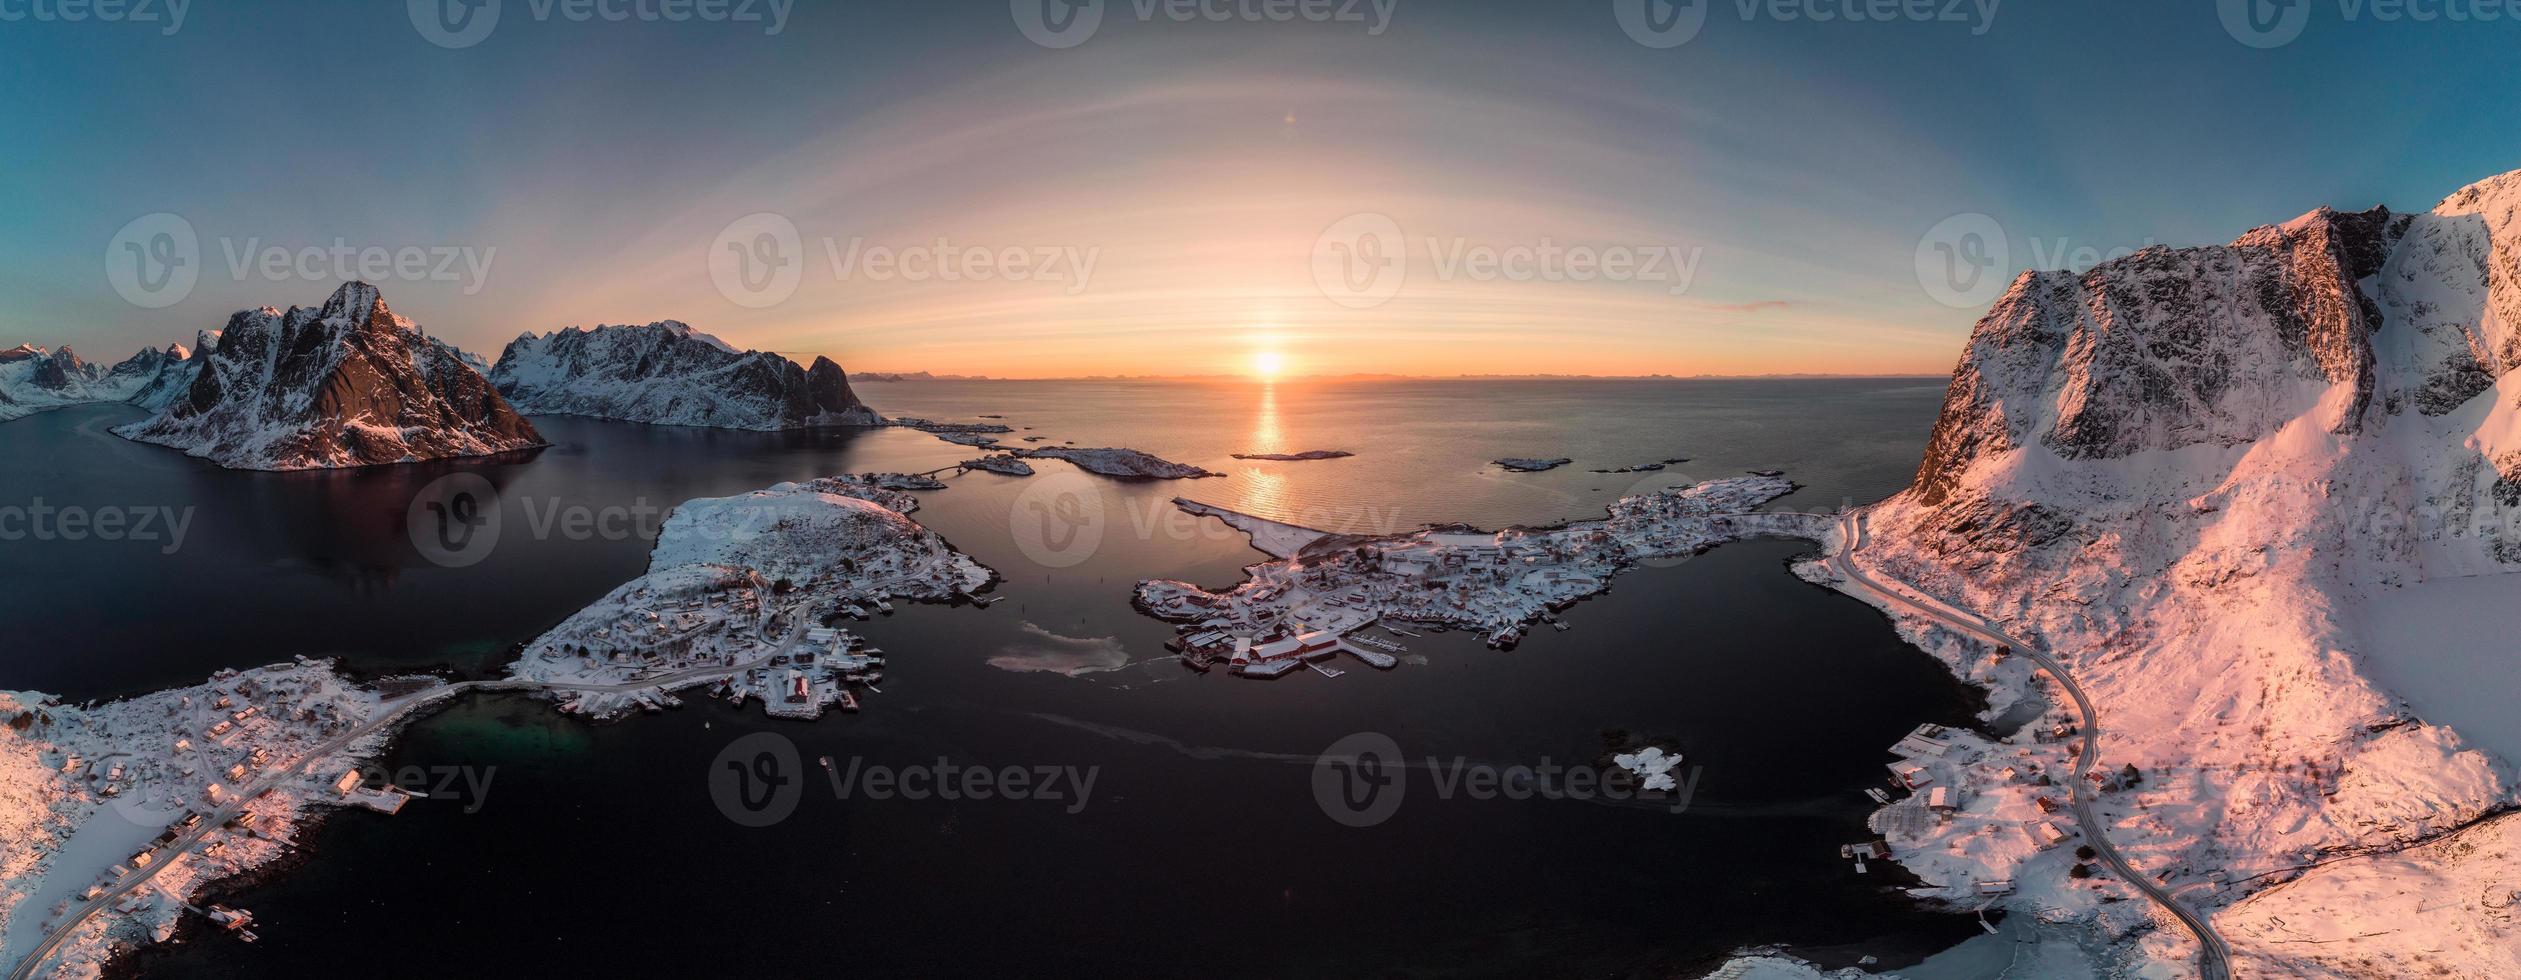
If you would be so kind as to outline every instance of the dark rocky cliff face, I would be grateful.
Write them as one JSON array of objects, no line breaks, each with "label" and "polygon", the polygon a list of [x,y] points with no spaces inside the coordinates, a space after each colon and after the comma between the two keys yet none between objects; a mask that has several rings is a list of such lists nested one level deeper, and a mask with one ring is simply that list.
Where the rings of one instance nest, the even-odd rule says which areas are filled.
[{"label": "dark rocky cliff face", "polygon": [[869,411],[850,387],[845,371],[836,363],[826,357],[818,356],[806,373],[808,400],[815,414],[841,416]]},{"label": "dark rocky cliff face", "polygon": [[345,467],[512,451],[542,445],[539,434],[454,352],[390,311],[373,285],[346,282],[318,309],[243,311],[231,317],[215,348],[195,356],[205,362],[187,390],[152,419],[115,430],[130,439],[172,446],[235,468],[288,469]]},{"label": "dark rocky cliff face", "polygon": [[2372,339],[2383,318],[2376,302],[2356,284],[2378,273],[2411,219],[2377,208],[2357,214],[2320,210],[2291,223],[2254,230],[2226,247],[2150,248],[2083,273],[2025,272],[1980,321],[1957,369],[1913,489],[1923,503],[1941,502],[1966,464],[1986,454],[2037,442],[2067,459],[2103,459],[2202,444],[2237,445],[2268,435],[2322,386],[2343,385],[2353,389],[2326,425],[2336,433],[2354,432],[2364,423],[2377,387]]}]

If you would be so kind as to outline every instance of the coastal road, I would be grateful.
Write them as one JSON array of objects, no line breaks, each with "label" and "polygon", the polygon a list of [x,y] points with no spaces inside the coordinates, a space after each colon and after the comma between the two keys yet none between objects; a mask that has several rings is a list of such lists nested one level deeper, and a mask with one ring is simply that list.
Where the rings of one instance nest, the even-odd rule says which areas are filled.
[{"label": "coastal road", "polygon": [[301,778],[314,763],[333,757],[353,743],[395,723],[418,707],[477,691],[561,691],[619,693],[654,688],[670,690],[725,678],[767,664],[771,656],[786,652],[803,639],[806,630],[797,629],[775,652],[737,665],[694,668],[620,684],[585,684],[506,680],[476,680],[444,685],[382,703],[371,719],[315,747],[293,763],[271,771],[258,780],[239,789],[231,802],[206,815],[194,829],[172,841],[149,867],[134,871],[66,916],[7,974],[8,980],[26,980],[87,921],[174,863],[173,859],[199,845],[207,835],[241,812],[245,804],[284,782]]},{"label": "coastal road", "polygon": [[2049,651],[2001,631],[1988,620],[1911,589],[1886,585],[1857,566],[1853,557],[1867,542],[1868,529],[1861,514],[1851,511],[1841,516],[1842,547],[1828,558],[1828,564],[1842,579],[1847,589],[1935,620],[1953,630],[1992,644],[2000,644],[2034,660],[2066,690],[2080,711],[2083,730],[2081,748],[2071,782],[2072,808],[2085,840],[2112,870],[2181,922],[2200,942],[2199,969],[2205,980],[2230,980],[2230,948],[2205,919],[2172,896],[2157,880],[2133,867],[2107,838],[2105,823],[2092,811],[2094,783],[2089,777],[2096,764],[2098,743],[2103,731],[2095,708],[2073,677]]}]

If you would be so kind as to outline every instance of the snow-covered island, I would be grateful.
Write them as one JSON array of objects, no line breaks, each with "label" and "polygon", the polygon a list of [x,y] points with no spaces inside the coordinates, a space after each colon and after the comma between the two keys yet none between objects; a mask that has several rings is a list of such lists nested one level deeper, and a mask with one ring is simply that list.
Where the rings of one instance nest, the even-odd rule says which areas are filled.
[{"label": "snow-covered island", "polygon": [[154,417],[112,430],[126,439],[176,448],[228,468],[266,470],[339,468],[512,452],[546,445],[539,435],[453,347],[426,335],[417,325],[389,310],[375,286],[351,281],[340,286],[321,307],[240,311],[233,315],[208,353],[195,352],[192,382]]},{"label": "snow-covered island", "polygon": [[1390,650],[1388,639],[1342,637],[1380,622],[1430,624],[1481,631],[1492,646],[1512,645],[1537,621],[1556,622],[1552,613],[1607,588],[1613,576],[1641,561],[1684,557],[1728,541],[1765,534],[1815,538],[1828,519],[1791,512],[1757,513],[1755,509],[1794,490],[1794,483],[1776,478],[1732,478],[1626,497],[1610,505],[1608,517],[1551,528],[1516,528],[1495,532],[1448,526],[1381,538],[1336,535],[1177,498],[1182,511],[1216,518],[1249,535],[1255,547],[1278,559],[1246,568],[1248,580],[1221,594],[1173,579],[1140,582],[1134,595],[1138,609],[1187,630],[1177,645],[1195,666],[1227,662],[1241,675],[1269,677],[1343,650],[1378,667],[1392,666],[1393,657],[1354,644]]},{"label": "snow-covered island", "polygon": [[1022,459],[1012,455],[994,455],[964,461],[959,465],[964,469],[995,473],[1001,475],[1022,477],[1034,475],[1034,469]]},{"label": "snow-covered island", "polygon": [[889,421],[892,425],[909,428],[928,433],[950,443],[980,448],[994,448],[1000,440],[995,437],[1015,431],[1010,426],[996,422],[965,423],[943,422],[913,417],[899,417]]},{"label": "snow-covered island", "polygon": [[572,415],[658,424],[760,430],[810,427],[883,425],[883,420],[855,396],[841,367],[819,355],[808,368],[776,353],[741,350],[679,321],[667,320],[643,325],[600,325],[590,330],[573,327],[544,335],[525,334],[508,345],[487,377],[518,410],[529,415]]},{"label": "snow-covered island", "polygon": [[1065,460],[1090,473],[1121,479],[1193,479],[1225,476],[1200,467],[1168,461],[1138,450],[1118,448],[1039,447],[1011,450],[1013,455],[1028,458],[1045,458]]},{"label": "snow-covered island", "polygon": [[1494,464],[1511,471],[1522,472],[1542,472],[1570,464],[1574,461],[1568,458],[1531,458],[1509,457],[1492,460]]},{"label": "snow-covered island", "polygon": [[952,601],[983,590],[995,575],[905,515],[918,507],[914,497],[851,478],[825,478],[732,496],[686,501],[668,515],[645,575],[626,583],[530,643],[507,671],[516,680],[568,683],[577,689],[553,694],[564,711],[604,718],[674,704],[672,690],[713,684],[712,693],[737,699],[760,696],[773,714],[813,717],[830,704],[855,707],[848,685],[880,677],[881,659],[844,631],[824,627],[838,618],[891,610],[891,600]]},{"label": "snow-covered island", "polygon": [[1354,452],[1339,450],[1312,450],[1295,453],[1232,453],[1232,458],[1240,460],[1271,461],[1310,461],[1354,457]]},{"label": "snow-covered island", "polygon": [[[406,797],[363,785],[359,769],[379,752],[411,708],[436,696],[426,680],[388,694],[346,681],[328,661],[301,661],[241,671],[221,671],[205,683],[84,708],[35,692],[0,692],[0,860],[0,964],[21,965],[40,955],[51,976],[95,977],[116,951],[168,938],[202,886],[266,864],[294,846],[307,820],[330,807],[358,805],[393,813]],[[212,906],[213,923],[243,932],[251,917]]]}]

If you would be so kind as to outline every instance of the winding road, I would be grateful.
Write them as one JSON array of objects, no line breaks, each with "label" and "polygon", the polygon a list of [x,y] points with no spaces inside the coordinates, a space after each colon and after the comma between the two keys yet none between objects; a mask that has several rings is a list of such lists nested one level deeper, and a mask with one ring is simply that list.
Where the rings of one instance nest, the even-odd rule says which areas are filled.
[{"label": "winding road", "polygon": [[1839,518],[1844,546],[1829,556],[1828,564],[1843,580],[1844,588],[1938,621],[1944,626],[1987,643],[2004,645],[2036,662],[2066,690],[2081,713],[2083,733],[2072,783],[2072,810],[2084,838],[2108,867],[2181,922],[2195,937],[2200,945],[2199,970],[2205,980],[2230,980],[2230,948],[2204,917],[2176,900],[2157,880],[2133,867],[2106,837],[2107,824],[2092,811],[2094,782],[2088,777],[2096,765],[2097,745],[2103,730],[2091,701],[2060,662],[2047,650],[2005,633],[1985,619],[1904,586],[1888,586],[1856,566],[1852,556],[1866,544],[1868,531],[1862,514],[1850,510]]}]

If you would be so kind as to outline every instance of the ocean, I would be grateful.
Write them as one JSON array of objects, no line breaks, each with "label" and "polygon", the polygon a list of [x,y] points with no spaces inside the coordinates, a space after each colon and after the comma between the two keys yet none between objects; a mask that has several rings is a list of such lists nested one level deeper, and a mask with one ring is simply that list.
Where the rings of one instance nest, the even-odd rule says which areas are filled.
[{"label": "ocean", "polygon": [[[258,913],[259,944],[198,931],[128,961],[147,976],[364,974],[844,970],[871,976],[1411,977],[1665,976],[1709,965],[1740,945],[1783,944],[1824,963],[1907,962],[1976,932],[1974,919],[1916,909],[1889,867],[1857,876],[1836,849],[1859,839],[1888,744],[1919,722],[1967,723],[1980,702],[1866,607],[1786,574],[1802,542],[1738,542],[1676,566],[1638,569],[1508,653],[1459,632],[1413,638],[1403,667],[1257,681],[1187,671],[1161,649],[1171,630],[1130,608],[1131,585],[1156,576],[1225,587],[1262,556],[1219,525],[1178,516],[1175,495],[1351,534],[1402,531],[1425,524],[1536,525],[1593,517],[1621,494],[1774,467],[1804,486],[1776,507],[1825,508],[1880,499],[1906,484],[1940,401],[1940,382],[1887,380],[1403,382],[902,382],[859,385],[878,410],[952,422],[1003,415],[1009,444],[1131,447],[1229,474],[1222,479],[1124,484],[1042,460],[1038,477],[954,476],[913,515],[1002,576],[995,606],[912,606],[857,628],[892,654],[888,677],[859,714],[791,724],[695,696],[684,708],[595,725],[516,697],[467,700],[412,725],[383,767],[471,779],[393,816],[344,811],[307,832],[300,858],[215,896]],[[642,570],[657,521],[674,502],[840,472],[929,470],[980,454],[910,430],[757,434],[537,418],[554,447],[524,458],[301,474],[235,473],[109,435],[128,408],[60,410],[0,426],[0,503],[154,508],[186,518],[178,541],[16,540],[0,551],[0,613],[12,626],[0,686],[102,699],[198,681],[217,668],[329,655],[363,676],[422,669],[485,677],[519,644]],[[1054,799],[844,799],[816,768],[791,818],[765,829],[735,826],[711,800],[707,775],[735,738],[770,731],[844,772],[989,768],[1091,774],[1090,790]],[[1450,774],[1586,763],[1625,738],[1678,745],[1691,779],[1686,804],[1482,797]],[[1317,798],[1313,757],[1359,732],[1389,737],[1412,761],[1388,821],[1345,826]],[[498,491],[496,542],[450,564],[413,506],[424,487],[453,473],[483,476]],[[1573,457],[1546,473],[1506,473],[1487,461],[1505,456]],[[1349,459],[1262,463],[1230,454],[1350,450]],[[1687,457],[1659,472],[1589,472]]]}]

